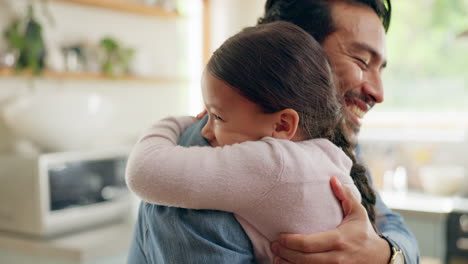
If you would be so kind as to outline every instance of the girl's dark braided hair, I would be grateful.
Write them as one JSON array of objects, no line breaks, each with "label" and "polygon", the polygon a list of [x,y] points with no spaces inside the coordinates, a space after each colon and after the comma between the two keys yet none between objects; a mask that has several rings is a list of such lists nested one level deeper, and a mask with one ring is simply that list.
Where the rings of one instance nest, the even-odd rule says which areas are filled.
[{"label": "girl's dark braided hair", "polygon": [[360,192],[362,200],[361,203],[365,208],[371,223],[375,224],[376,215],[375,214],[375,210],[376,196],[374,191],[371,187],[368,179],[366,173],[366,169],[362,164],[357,163],[355,154],[354,154],[352,146],[347,139],[342,128],[338,128],[335,132],[333,136],[334,137],[329,139],[336,145],[340,147],[352,161],[353,163],[350,174],[356,186]]}]

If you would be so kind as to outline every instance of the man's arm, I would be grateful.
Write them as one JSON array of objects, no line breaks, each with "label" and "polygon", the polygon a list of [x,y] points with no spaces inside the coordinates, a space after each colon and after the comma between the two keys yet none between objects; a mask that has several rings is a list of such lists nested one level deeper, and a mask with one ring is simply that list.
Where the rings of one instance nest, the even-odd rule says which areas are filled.
[{"label": "man's arm", "polygon": [[[369,169],[367,169],[367,176],[376,193],[376,203],[375,207],[376,213],[376,225],[379,232],[388,237],[395,243],[397,247],[403,251],[406,264],[415,264],[419,263],[419,252],[418,243],[415,237],[405,223],[403,218],[397,213],[394,212],[386,206],[377,190],[373,184],[371,174]],[[359,144],[356,149],[356,153],[358,160],[361,164],[365,164],[360,149]]]},{"label": "man's arm", "polygon": [[419,250],[417,240],[408,228],[404,222],[404,219],[398,214],[390,210],[383,202],[379,194],[377,193],[376,211],[377,215],[376,224],[379,231],[384,235],[388,237],[395,243],[397,247],[403,251],[405,259],[405,263],[410,264],[415,264],[419,263]]},{"label": "man's arm", "polygon": [[[388,243],[369,228],[370,222],[367,217],[363,218],[362,211],[366,209],[361,205],[356,203],[351,195],[348,202],[345,194],[343,204],[354,204],[356,210],[348,210],[342,223],[338,228],[324,233],[305,235],[298,235],[286,234],[281,236],[278,243],[274,243],[273,247],[283,262],[278,263],[329,263],[330,261],[339,259],[346,260],[350,263],[378,263],[387,264],[390,251],[390,247]],[[377,218],[376,223],[377,227],[380,232],[391,239],[399,248],[403,250],[406,264],[419,264],[419,251],[416,239],[406,226],[401,216],[391,211],[383,202],[377,192],[376,211]],[[357,148],[358,159],[362,161],[359,150]],[[337,191],[340,187],[333,189],[339,199]],[[387,256],[386,260],[378,260],[383,256]],[[368,177],[372,185],[372,179],[369,172]]]}]

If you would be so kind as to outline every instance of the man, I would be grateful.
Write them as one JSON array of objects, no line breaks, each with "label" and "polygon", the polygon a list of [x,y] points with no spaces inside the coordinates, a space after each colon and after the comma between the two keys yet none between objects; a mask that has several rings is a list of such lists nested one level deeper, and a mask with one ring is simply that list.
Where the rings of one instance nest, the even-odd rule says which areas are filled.
[{"label": "man", "polygon": [[[383,101],[383,89],[381,81],[381,72],[386,64],[385,33],[390,21],[390,0],[386,1],[388,8],[379,0],[268,0],[265,6],[265,15],[258,23],[265,23],[278,20],[286,20],[301,26],[320,42],[328,55],[346,105],[345,110],[348,131],[356,144],[361,119],[374,105]],[[255,263],[252,246],[248,238],[231,213],[205,210],[200,211],[159,206],[141,203],[139,217],[129,257],[129,263]],[[272,250],[277,257],[275,263],[369,263],[373,264],[400,263],[419,263],[417,243],[400,216],[391,212],[378,197],[376,206],[378,231],[382,236],[374,231],[363,207],[335,180],[330,183],[337,197],[341,201],[345,217],[339,228],[326,232],[307,235],[285,234],[272,244]],[[186,131],[179,143],[183,145],[208,145],[199,132],[207,120],[205,118]]]},{"label": "man", "polygon": [[[383,90],[381,78],[381,73],[386,65],[386,42],[385,33],[390,23],[391,7],[390,1],[372,0],[357,0],[329,1],[305,0],[291,1],[279,0],[277,1],[267,1],[264,18],[260,19],[261,23],[282,20],[290,21],[302,27],[320,42],[328,55],[337,79],[341,93],[344,99],[348,133],[353,137],[353,142],[357,144],[357,135],[361,125],[360,121],[364,116],[374,105],[383,101]],[[370,224],[364,217],[354,223],[360,227],[352,228],[353,217],[364,216],[361,211],[359,215],[354,211],[347,216],[339,228],[330,232],[307,236],[283,236],[283,245],[274,243],[273,247],[280,256],[292,263],[327,263],[341,260],[345,263],[389,263],[389,245],[370,228],[366,231],[363,227]],[[390,239],[392,246],[403,250],[406,263],[418,263],[418,254],[417,243],[414,237],[405,226],[400,216],[391,212],[378,197],[377,210],[378,217],[377,222],[378,230]],[[357,207],[343,209],[363,211]],[[386,255],[386,261],[378,258]]]}]

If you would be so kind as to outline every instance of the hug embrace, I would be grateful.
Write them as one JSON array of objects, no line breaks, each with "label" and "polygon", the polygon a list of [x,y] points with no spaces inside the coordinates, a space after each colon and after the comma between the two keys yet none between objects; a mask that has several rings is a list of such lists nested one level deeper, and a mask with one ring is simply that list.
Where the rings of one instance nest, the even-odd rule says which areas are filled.
[{"label": "hug embrace", "polygon": [[257,26],[247,28],[230,38],[214,52],[204,71],[201,84],[206,113],[200,120],[190,117],[170,117],[157,122],[140,138],[129,158],[126,177],[129,188],[143,200],[128,261],[132,263],[419,263],[417,243],[400,216],[390,211],[381,201],[364,166],[358,163],[357,136],[362,116],[376,104],[383,101],[383,90],[380,75],[385,65],[385,32],[389,25],[391,8],[390,1],[324,0],[278,1],[266,2],[265,14]]}]

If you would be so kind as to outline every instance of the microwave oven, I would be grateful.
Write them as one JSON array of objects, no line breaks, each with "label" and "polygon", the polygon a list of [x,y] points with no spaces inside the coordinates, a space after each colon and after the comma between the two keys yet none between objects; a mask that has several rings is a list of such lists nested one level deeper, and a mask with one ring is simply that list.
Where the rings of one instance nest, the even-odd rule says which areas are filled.
[{"label": "microwave oven", "polygon": [[447,245],[445,259],[445,263],[450,264],[464,263],[468,263],[468,212],[456,211],[449,214],[447,218],[447,224],[446,226],[447,232],[446,236],[447,240]]},{"label": "microwave oven", "polygon": [[40,237],[48,237],[71,232],[106,223],[125,220],[131,208],[131,198],[125,183],[125,168],[130,148],[114,148],[116,149],[41,154],[36,157],[24,157],[17,155],[0,155],[0,231],[5,231]]}]

